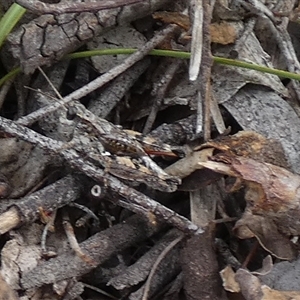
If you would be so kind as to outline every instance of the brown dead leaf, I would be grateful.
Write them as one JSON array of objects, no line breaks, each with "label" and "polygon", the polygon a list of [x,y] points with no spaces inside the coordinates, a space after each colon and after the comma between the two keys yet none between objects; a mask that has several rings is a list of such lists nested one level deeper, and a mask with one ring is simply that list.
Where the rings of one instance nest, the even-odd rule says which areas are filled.
[{"label": "brown dead leaf", "polygon": [[[233,23],[223,21],[219,23],[214,23],[210,24],[210,28],[211,40],[214,43],[225,45],[231,44],[235,42],[237,38],[238,32]],[[159,20],[166,23],[175,24],[187,31],[190,29],[190,21],[189,16],[181,13],[175,12],[171,12],[163,11],[165,12],[156,12],[152,14],[153,18]]]},{"label": "brown dead leaf", "polygon": [[231,266],[227,266],[222,270],[220,271],[220,275],[222,279],[224,289],[227,291],[236,293],[240,292],[240,288],[239,285],[235,279],[235,273],[232,268]]},{"label": "brown dead leaf", "polygon": [[262,285],[261,289],[263,293],[263,296],[261,300],[300,300],[300,292],[298,291],[280,291],[274,290],[265,285]]},{"label": "brown dead leaf", "polygon": [[213,161],[205,163],[203,162],[198,164],[220,173],[236,177],[242,179],[247,188],[245,198],[252,213],[270,218],[276,223],[280,232],[289,235],[296,235],[300,234],[299,212],[300,190],[300,176],[292,173],[285,169],[268,163],[259,162],[255,160],[248,158],[219,154],[211,158]]},{"label": "brown dead leaf", "polygon": [[259,242],[264,249],[272,254],[276,257],[280,259],[289,260],[293,259],[297,256],[297,252],[293,245],[287,237],[279,232],[276,225],[272,220],[262,216],[254,215],[250,212],[246,211],[240,220],[238,220],[234,228],[236,234],[239,238],[244,239],[251,238],[255,236]]},{"label": "brown dead leaf", "polygon": [[231,24],[229,22],[223,21],[219,23],[212,23],[210,26],[211,41],[214,43],[222,44],[223,45],[227,45],[235,42],[237,38],[237,31],[235,27]]},{"label": "brown dead leaf", "polygon": [[216,150],[235,156],[239,156],[251,158],[260,162],[264,162],[269,163],[286,168],[288,167],[288,165],[283,148],[280,142],[276,140],[266,138],[262,135],[253,131],[240,131],[234,135],[228,136],[221,136],[217,138],[199,146],[196,150],[207,148],[213,148]]},{"label": "brown dead leaf", "polygon": [[190,23],[189,16],[186,15],[178,12],[170,12],[164,11],[160,11],[152,14],[153,19],[157,19],[167,23],[175,24],[181,27],[187,31],[188,31],[190,27]]}]

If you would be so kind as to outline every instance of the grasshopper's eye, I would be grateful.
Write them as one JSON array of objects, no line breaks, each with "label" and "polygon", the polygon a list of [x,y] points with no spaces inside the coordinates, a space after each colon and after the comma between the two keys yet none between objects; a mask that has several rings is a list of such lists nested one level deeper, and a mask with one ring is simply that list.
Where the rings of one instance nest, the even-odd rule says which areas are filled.
[{"label": "grasshopper's eye", "polygon": [[66,118],[69,120],[71,120],[75,119],[75,118],[77,115],[77,108],[73,106],[69,106],[71,107],[68,107]]}]

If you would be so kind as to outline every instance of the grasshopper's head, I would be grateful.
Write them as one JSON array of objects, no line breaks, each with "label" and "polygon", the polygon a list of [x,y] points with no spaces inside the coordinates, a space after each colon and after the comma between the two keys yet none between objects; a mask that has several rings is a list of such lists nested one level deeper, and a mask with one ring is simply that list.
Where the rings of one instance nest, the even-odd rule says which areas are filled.
[{"label": "grasshopper's head", "polygon": [[77,117],[82,120],[89,121],[89,122],[93,120],[95,117],[89,110],[85,108],[85,106],[79,103],[74,103],[68,107],[67,116],[68,119],[74,119]]}]

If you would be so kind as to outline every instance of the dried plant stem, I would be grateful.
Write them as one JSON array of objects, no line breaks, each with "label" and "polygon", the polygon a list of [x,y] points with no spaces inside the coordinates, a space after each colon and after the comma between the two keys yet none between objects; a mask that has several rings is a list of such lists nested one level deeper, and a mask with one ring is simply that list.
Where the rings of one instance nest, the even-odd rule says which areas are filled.
[{"label": "dried plant stem", "polygon": [[73,2],[75,3],[70,2],[54,4],[45,3],[40,1],[34,0],[17,0],[16,3],[33,12],[39,14],[53,14],[74,13],[89,12],[119,7],[136,3],[143,0],[109,0],[94,2]]},{"label": "dried plant stem", "polygon": [[124,60],[122,64],[118,65],[81,88],[75,91],[64,98],[63,101],[59,101],[51,105],[42,108],[24,117],[18,119],[17,122],[20,124],[28,126],[62,106],[79,99],[85,96],[109,82],[120,74],[125,71],[146,55],[156,46],[164,40],[177,26],[175,25],[170,25],[158,33],[150,40],[139,50]]}]

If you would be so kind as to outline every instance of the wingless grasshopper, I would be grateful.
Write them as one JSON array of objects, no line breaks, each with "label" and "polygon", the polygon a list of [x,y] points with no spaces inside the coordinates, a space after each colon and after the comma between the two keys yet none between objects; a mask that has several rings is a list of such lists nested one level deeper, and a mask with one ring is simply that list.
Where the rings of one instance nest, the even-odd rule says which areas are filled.
[{"label": "wingless grasshopper", "polygon": [[160,191],[171,192],[175,191],[180,181],[177,177],[171,176],[162,170],[148,155],[157,155],[176,156],[169,145],[160,142],[156,140],[145,137],[138,133],[127,131],[115,125],[104,119],[97,117],[81,104],[77,103],[69,107],[68,112],[77,122],[71,143],[75,150],[81,153],[88,159],[95,163],[99,163],[107,172],[119,178],[140,183],[144,183],[149,186]]}]

